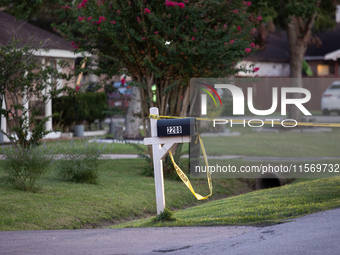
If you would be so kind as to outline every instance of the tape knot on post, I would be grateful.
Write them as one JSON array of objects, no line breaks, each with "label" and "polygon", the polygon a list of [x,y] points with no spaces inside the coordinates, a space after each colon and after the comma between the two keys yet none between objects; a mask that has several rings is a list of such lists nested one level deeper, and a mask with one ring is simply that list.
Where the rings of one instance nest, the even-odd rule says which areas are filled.
[{"label": "tape knot on post", "polygon": [[160,120],[160,119],[159,115],[154,114],[150,114],[149,117],[151,119],[155,119]]}]

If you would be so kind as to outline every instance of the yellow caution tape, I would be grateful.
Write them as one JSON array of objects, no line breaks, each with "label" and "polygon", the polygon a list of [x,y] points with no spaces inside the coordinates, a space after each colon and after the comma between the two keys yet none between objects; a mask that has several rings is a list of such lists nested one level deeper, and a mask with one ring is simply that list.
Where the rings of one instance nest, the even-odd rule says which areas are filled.
[{"label": "yellow caution tape", "polygon": [[[150,113],[149,118],[154,119],[159,119],[163,118],[176,119],[187,118],[191,118],[189,117],[185,117],[169,116],[162,116],[151,114]],[[195,119],[200,120],[212,121],[215,119],[207,118],[197,118]]]},{"label": "yellow caution tape", "polygon": [[[340,124],[338,123],[321,123],[303,122],[285,121],[284,120],[284,125],[287,126],[307,126],[326,127],[340,127]],[[257,123],[262,124],[281,125],[281,122],[277,121],[261,121],[251,120],[252,125],[253,124]],[[228,121],[239,122],[243,122],[243,120],[227,119]],[[215,119],[215,121],[224,121],[226,120],[220,119]]]},{"label": "yellow caution tape", "polygon": [[212,195],[212,184],[211,175],[209,170],[208,163],[205,150],[204,147],[201,137],[198,134],[198,136],[202,150],[204,157],[207,169],[207,178],[209,186],[210,192],[210,194],[204,197],[201,195],[195,192],[188,178],[185,174],[175,162],[172,153],[170,149],[169,151],[169,155],[173,164],[178,175],[184,183],[196,198],[198,200],[202,200],[206,199],[210,196]]},{"label": "yellow caution tape", "polygon": [[[184,183],[198,200],[208,199],[207,198],[212,195],[212,182],[211,175],[209,170],[207,156],[204,148],[203,141],[198,133],[198,136],[204,157],[205,162],[207,171],[207,178],[210,190],[210,194],[204,197],[199,194],[195,192],[188,178],[175,162],[171,150],[169,150],[169,154],[172,162],[178,175]],[[320,123],[298,122],[294,122],[284,121],[285,126],[301,126],[334,127],[340,127],[340,123]],[[223,121],[244,122],[244,120],[223,119],[201,118],[196,118],[197,120],[212,121]],[[185,118],[189,118],[187,117],[164,116],[155,115],[150,113],[149,118],[154,119],[168,118],[172,119]],[[252,120],[252,124],[258,123],[262,124],[281,125],[281,122],[277,121],[260,121]]]},{"label": "yellow caution tape", "polygon": [[[340,127],[340,123],[320,123],[304,122],[284,121],[284,125],[287,126],[306,126],[325,127]],[[226,121],[231,122],[229,121],[236,122],[242,122],[247,121],[249,120],[230,119],[220,119],[206,118],[202,118],[198,117],[195,119],[199,120],[210,121]],[[259,123],[257,124],[262,124],[281,125],[281,121],[261,121],[251,120],[251,123],[254,124]],[[149,115],[150,118],[155,119],[168,118],[172,119],[185,118],[190,118],[188,117],[183,117],[165,116],[153,115]]]},{"label": "yellow caution tape", "polygon": [[[158,119],[159,120],[160,119],[159,115],[151,114],[149,116],[150,119]],[[177,118],[182,118],[180,117],[179,117]]]}]

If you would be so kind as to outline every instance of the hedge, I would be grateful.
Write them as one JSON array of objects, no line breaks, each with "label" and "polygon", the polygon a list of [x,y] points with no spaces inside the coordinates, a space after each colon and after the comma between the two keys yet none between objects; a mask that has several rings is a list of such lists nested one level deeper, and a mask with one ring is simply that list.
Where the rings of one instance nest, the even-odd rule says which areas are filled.
[{"label": "hedge", "polygon": [[56,127],[60,127],[64,130],[74,124],[81,124],[84,120],[89,124],[93,123],[97,119],[104,120],[106,116],[107,105],[105,92],[88,92],[84,93],[77,93],[76,96],[65,96],[54,98],[52,104],[53,113],[58,113],[59,115],[53,118],[53,122]]}]

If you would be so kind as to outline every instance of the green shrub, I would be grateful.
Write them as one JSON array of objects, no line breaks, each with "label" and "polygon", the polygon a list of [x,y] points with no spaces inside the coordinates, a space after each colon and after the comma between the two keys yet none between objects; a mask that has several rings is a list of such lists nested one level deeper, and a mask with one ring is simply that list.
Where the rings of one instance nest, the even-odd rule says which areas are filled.
[{"label": "green shrub", "polygon": [[[53,117],[53,125],[59,127],[63,128],[63,131],[66,131],[66,127],[67,128],[74,124],[76,117],[75,106],[76,102],[75,97],[69,96],[64,96],[53,99],[52,107],[54,113],[58,113],[59,115],[55,117]],[[79,118],[79,112],[78,114],[77,112],[78,116]]]},{"label": "green shrub", "polygon": [[161,213],[154,218],[153,221],[156,222],[173,221],[177,220],[173,217],[173,212],[170,208],[166,207],[163,212],[162,210]]},{"label": "green shrub", "polygon": [[[63,155],[63,159],[57,161],[55,165],[58,172],[62,179],[74,182],[81,183],[98,184],[98,167],[100,163],[101,155],[100,150],[92,145],[88,145],[85,141],[85,146],[74,151],[66,155]],[[106,148],[104,146],[103,150]]]},{"label": "green shrub", "polygon": [[106,99],[106,94],[103,92],[98,92],[96,93],[90,92],[86,93],[80,93],[78,96],[82,106],[85,110],[85,119],[84,119],[88,124],[92,124],[97,118],[100,121],[104,120],[106,117],[107,104]]},{"label": "green shrub", "polygon": [[95,93],[89,92],[85,93],[77,93],[76,96],[64,96],[53,99],[53,105],[52,103],[54,113],[59,113],[59,116],[53,118],[54,125],[62,127],[64,130],[72,125],[76,122],[81,123],[85,121],[89,124],[93,123],[97,119],[101,120],[105,119],[107,109],[106,96],[104,92],[97,92]]},{"label": "green shrub", "polygon": [[52,157],[47,154],[46,149],[42,146],[33,148],[27,149],[19,147],[11,147],[3,151],[5,158],[2,163],[2,166],[5,172],[8,176],[7,181],[16,188],[22,190],[34,192],[37,189],[35,185],[37,180],[42,177],[45,172],[52,161]]}]

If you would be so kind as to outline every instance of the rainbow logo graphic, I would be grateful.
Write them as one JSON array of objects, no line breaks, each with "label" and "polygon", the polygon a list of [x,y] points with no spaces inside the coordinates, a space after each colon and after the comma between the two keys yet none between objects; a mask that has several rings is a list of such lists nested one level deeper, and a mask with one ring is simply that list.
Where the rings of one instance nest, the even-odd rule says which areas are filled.
[{"label": "rainbow logo graphic", "polygon": [[198,84],[201,84],[207,87],[209,89],[198,87],[198,88],[207,93],[213,100],[215,104],[216,107],[217,105],[217,103],[214,97],[210,91],[212,91],[217,97],[222,107],[222,102],[220,97],[216,90],[211,86],[207,84],[199,82],[195,82]]}]

